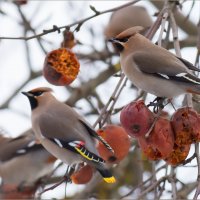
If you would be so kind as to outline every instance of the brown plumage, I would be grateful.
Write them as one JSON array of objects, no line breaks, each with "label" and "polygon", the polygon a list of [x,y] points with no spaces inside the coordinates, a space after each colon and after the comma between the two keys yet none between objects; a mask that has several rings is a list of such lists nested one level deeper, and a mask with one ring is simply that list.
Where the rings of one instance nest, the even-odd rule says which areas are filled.
[{"label": "brown plumage", "polygon": [[141,89],[145,91],[153,94],[159,97],[166,97],[171,98],[178,95],[189,92],[194,93],[200,94],[200,79],[192,74],[191,70],[200,71],[200,70],[187,61],[183,59],[176,56],[170,52],[165,49],[154,44],[149,40],[140,34],[144,27],[137,26],[126,30],[110,40],[116,47],[120,52],[120,58],[121,66],[122,70],[128,78],[132,81],[134,85]]},{"label": "brown plumage", "polygon": [[101,174],[106,182],[114,182],[115,180],[107,168],[105,164],[103,159],[99,157],[98,153],[95,146],[95,138],[101,140],[106,146],[112,150],[106,142],[101,138],[100,139],[98,135],[88,123],[73,109],[67,105],[58,101],[51,93],[52,90],[48,88],[39,88],[26,92],[22,93],[28,97],[31,105],[32,111],[32,126],[37,138],[46,149],[55,156],[67,164],[70,165],[82,162],[86,162],[96,167],[96,168]]}]

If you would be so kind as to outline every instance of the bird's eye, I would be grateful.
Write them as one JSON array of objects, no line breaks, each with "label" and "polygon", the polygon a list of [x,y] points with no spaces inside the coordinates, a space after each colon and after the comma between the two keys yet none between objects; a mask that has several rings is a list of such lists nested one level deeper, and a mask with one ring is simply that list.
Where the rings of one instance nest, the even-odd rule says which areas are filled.
[{"label": "bird's eye", "polygon": [[43,93],[43,91],[39,91],[37,92],[33,92],[31,93],[35,96],[41,96]]},{"label": "bird's eye", "polygon": [[43,94],[43,93],[44,92],[40,91],[36,93],[35,96],[39,96]]},{"label": "bird's eye", "polygon": [[129,37],[125,37],[125,38],[118,39],[118,41],[123,42],[124,43],[128,41]]}]

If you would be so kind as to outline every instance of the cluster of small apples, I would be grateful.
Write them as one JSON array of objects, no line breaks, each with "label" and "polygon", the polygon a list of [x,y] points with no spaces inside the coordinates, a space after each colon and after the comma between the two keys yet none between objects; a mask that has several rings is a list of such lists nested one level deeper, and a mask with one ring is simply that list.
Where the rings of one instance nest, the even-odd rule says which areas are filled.
[{"label": "cluster of small apples", "polygon": [[183,162],[186,158],[189,152],[191,144],[200,141],[200,116],[196,111],[191,108],[187,107],[178,109],[173,115],[170,120],[166,118],[161,116],[157,116],[149,110],[142,100],[140,100],[131,103],[124,107],[121,112],[120,119],[122,125],[129,135],[137,139],[141,149],[144,154],[151,160],[157,160],[162,159],[166,161],[167,163],[175,166]]},{"label": "cluster of small apples", "polygon": [[[101,142],[98,142],[97,147],[99,154],[106,162],[106,163],[113,164],[117,164],[124,159],[127,155],[129,151],[130,145],[130,140],[128,135],[126,131],[121,126],[108,124],[104,127],[103,128],[98,130],[97,133],[111,146],[114,151],[114,153],[110,152]],[[84,166],[80,168],[77,172],[73,173],[71,177],[72,182],[76,184],[85,184],[89,182],[92,179],[94,170],[92,166],[88,165],[84,165]]]},{"label": "cluster of small apples", "polygon": [[43,70],[43,74],[46,80],[50,83],[57,86],[63,86],[71,84],[76,78],[79,72],[80,65],[78,60],[76,56],[71,49],[72,48],[73,48],[75,44],[75,40],[72,32],[68,31],[65,31],[63,36],[64,38],[63,42],[61,44],[62,47],[58,49],[52,51],[48,53],[45,59],[44,64]]},{"label": "cluster of small apples", "polygon": [[[99,130],[98,129],[98,134],[106,140],[113,149],[115,153],[113,154],[101,143],[99,143],[97,148],[101,157],[108,163],[114,164],[119,162],[128,154],[130,146],[130,142],[128,134],[132,137],[136,138],[143,152],[149,159],[153,160],[164,159],[168,163],[172,165],[177,165],[184,161],[188,154],[192,143],[200,141],[200,126],[199,115],[192,108],[182,108],[176,111],[170,120],[156,115],[149,110],[142,100],[131,103],[125,107],[123,109],[120,116],[122,127],[114,125],[108,125]],[[64,31],[64,39],[61,45],[63,47],[55,50],[54,50],[47,54],[44,64],[43,73],[44,76],[49,83],[59,86],[63,86],[71,84],[76,78],[79,72],[80,65],[76,56],[71,49],[75,44],[75,40],[72,32],[68,31]],[[85,184],[92,178],[93,172],[93,168],[88,165],[83,165],[80,169],[71,176],[72,181],[77,184]]]}]

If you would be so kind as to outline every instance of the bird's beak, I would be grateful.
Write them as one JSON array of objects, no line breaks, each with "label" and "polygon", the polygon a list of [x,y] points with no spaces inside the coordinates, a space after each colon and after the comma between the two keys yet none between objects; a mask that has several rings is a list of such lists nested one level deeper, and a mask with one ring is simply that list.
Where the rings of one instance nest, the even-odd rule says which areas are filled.
[{"label": "bird's beak", "polygon": [[28,97],[33,97],[34,95],[28,92],[21,92],[22,94]]},{"label": "bird's beak", "polygon": [[119,43],[119,41],[115,38],[111,38],[107,40],[110,42],[115,43]]}]

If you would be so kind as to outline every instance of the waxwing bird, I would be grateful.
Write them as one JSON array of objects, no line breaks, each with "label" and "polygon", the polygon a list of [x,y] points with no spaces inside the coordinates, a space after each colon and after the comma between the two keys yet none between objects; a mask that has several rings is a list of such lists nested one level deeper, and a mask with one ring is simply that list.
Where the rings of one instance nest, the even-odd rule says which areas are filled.
[{"label": "waxwing bird", "polygon": [[112,14],[109,21],[104,30],[104,34],[106,39],[108,39],[112,37],[114,37],[123,31],[134,26],[141,26],[145,27],[145,29],[149,28],[153,23],[151,18],[147,11],[144,7],[140,6],[130,6],[123,8],[116,11]]},{"label": "waxwing bird", "polygon": [[99,140],[111,151],[113,151],[112,149],[93,129],[77,112],[67,105],[58,101],[51,93],[53,91],[49,88],[41,87],[32,90],[28,92],[23,92],[29,99],[32,111],[32,126],[37,138],[41,143],[48,151],[68,165],[76,164],[84,161],[90,165],[93,165],[100,173],[106,182],[111,183],[115,182],[115,178],[111,174],[111,173],[107,168],[103,159],[99,155],[96,149],[95,144],[95,138]]},{"label": "waxwing bird", "polygon": [[[29,194],[25,195],[34,195],[34,193],[37,188],[35,185],[38,180],[44,176],[52,172],[54,162],[56,159],[40,144],[35,143],[35,137],[32,130],[30,130],[15,138],[9,138],[2,135],[0,137],[0,175],[2,179],[1,192],[0,198],[11,198],[13,194],[18,195],[21,197],[26,194],[22,192],[26,190],[25,188],[29,190]],[[30,198],[32,196],[25,196]],[[19,191],[19,189],[20,188],[23,190]]]},{"label": "waxwing bird", "polygon": [[2,162],[7,161],[17,156],[19,156],[26,153],[25,148],[27,148],[29,146],[36,147],[35,140],[35,138],[32,131],[30,130],[28,131],[27,131],[21,135],[15,138],[8,137],[3,135],[2,133],[0,136],[0,161]]},{"label": "waxwing bird", "polygon": [[191,71],[200,71],[200,70],[187,61],[183,59],[176,56],[167,50],[154,44],[149,40],[139,33],[144,29],[140,26],[136,26],[128,29],[119,34],[115,38],[109,39],[116,47],[120,53],[120,57],[121,67],[123,72],[134,85],[143,90],[147,92],[155,95],[159,97],[164,97],[171,98],[179,95],[185,93],[193,93],[200,94],[200,79],[193,75]]}]

